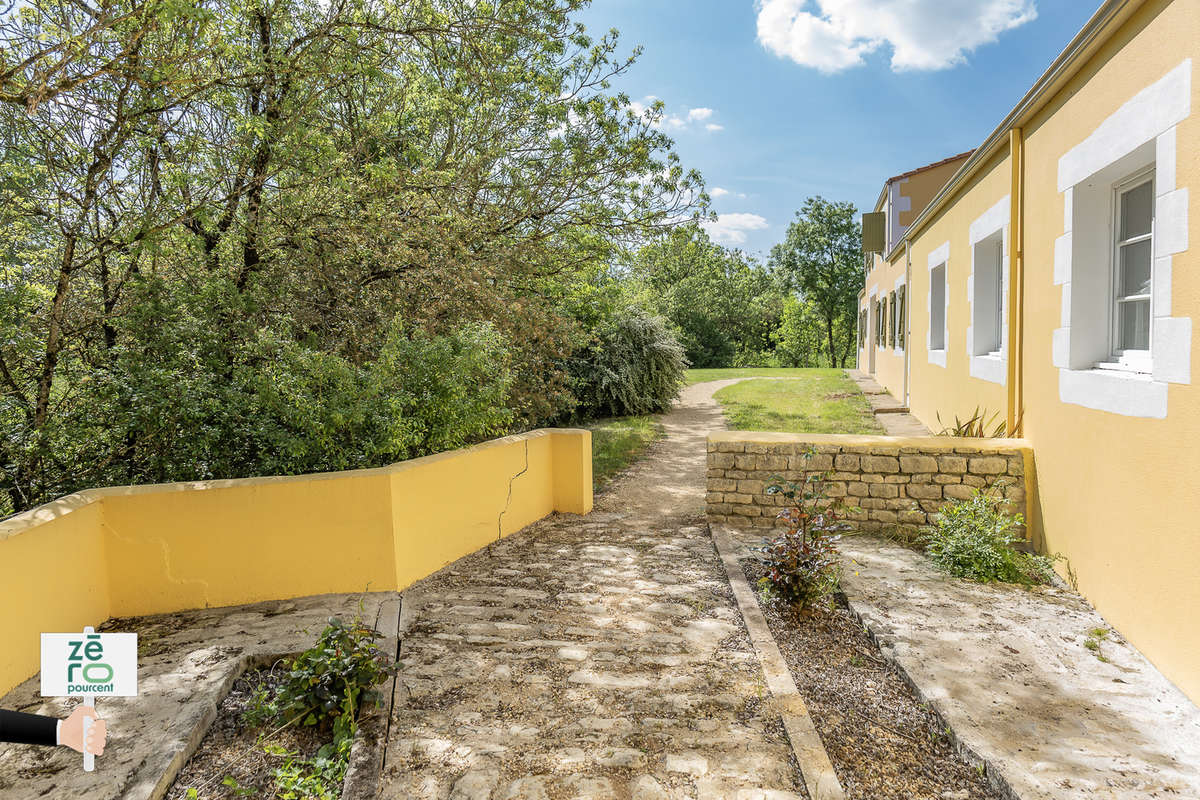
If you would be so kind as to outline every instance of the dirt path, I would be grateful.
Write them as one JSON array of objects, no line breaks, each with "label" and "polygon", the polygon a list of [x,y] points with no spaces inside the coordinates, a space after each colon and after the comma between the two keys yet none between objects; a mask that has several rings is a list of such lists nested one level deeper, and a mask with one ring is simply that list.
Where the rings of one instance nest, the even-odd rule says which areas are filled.
[{"label": "dirt path", "polygon": [[647,455],[612,482],[605,493],[596,497],[596,510],[627,513],[629,522],[650,522],[672,517],[688,518],[705,514],[706,454],[706,439],[709,432],[726,430],[727,426],[719,404],[712,397],[716,391],[744,380],[740,378],[699,383],[686,387],[672,411],[660,418],[666,435],[650,449]]},{"label": "dirt path", "polygon": [[711,393],[734,380],[688,386],[675,410],[662,419],[668,435],[636,466],[616,481],[587,518],[559,514],[443,570],[406,595],[402,682],[392,719],[382,797],[451,800],[499,800],[575,798],[722,800],[726,798],[789,800],[803,797],[789,747],[702,516],[707,432],[725,427]]}]

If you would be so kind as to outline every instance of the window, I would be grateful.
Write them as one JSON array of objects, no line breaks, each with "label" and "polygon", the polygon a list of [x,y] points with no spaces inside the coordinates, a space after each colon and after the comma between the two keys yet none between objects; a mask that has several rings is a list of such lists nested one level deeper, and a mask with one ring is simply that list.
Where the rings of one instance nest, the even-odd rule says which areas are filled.
[{"label": "window", "polygon": [[906,286],[902,285],[897,289],[897,348],[902,350],[906,347],[905,340],[905,332],[906,310],[905,302],[906,298]]},{"label": "window", "polygon": [[946,319],[946,264],[942,263],[930,270],[930,350],[936,350],[940,351],[946,349],[945,335]]},{"label": "window", "polygon": [[1154,208],[1153,171],[1140,173],[1114,188],[1115,230],[1112,325],[1113,356],[1115,365],[1143,372],[1150,372],[1151,310],[1151,294]]},{"label": "window", "polygon": [[1191,115],[1192,60],[1188,58],[1119,106],[1088,135],[1058,159],[1057,183],[1064,209],[1063,234],[1054,241],[1054,284],[1061,288],[1061,326],[1053,331],[1052,362],[1058,370],[1060,401],[1125,416],[1162,419],[1168,415],[1168,384],[1191,384],[1193,330],[1188,305],[1172,299],[1173,257],[1188,250],[1189,187],[1178,183],[1186,174],[1179,171],[1178,126]]},{"label": "window", "polygon": [[858,345],[861,350],[864,347],[866,342],[866,327],[868,319],[868,314],[865,309],[861,309],[859,316]]},{"label": "window", "polygon": [[1003,284],[1003,239],[1001,230],[974,244],[974,288],[972,300],[973,328],[972,356],[1000,357],[1003,322],[1004,289]]},{"label": "window", "polygon": [[889,340],[888,345],[894,348],[896,344],[896,316],[897,302],[896,293],[893,291],[889,296]]}]

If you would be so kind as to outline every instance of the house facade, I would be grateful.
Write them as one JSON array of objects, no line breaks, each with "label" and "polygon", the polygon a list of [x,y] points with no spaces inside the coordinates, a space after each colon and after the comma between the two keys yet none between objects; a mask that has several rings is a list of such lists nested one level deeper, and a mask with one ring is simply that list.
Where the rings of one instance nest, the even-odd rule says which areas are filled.
[{"label": "house facade", "polygon": [[[859,363],[934,432],[983,408],[1034,446],[1036,472],[1028,505],[1030,530],[1039,549],[1064,556],[1058,567],[1119,631],[1193,699],[1200,700],[1200,389],[1193,384],[1194,318],[1200,311],[1200,80],[1200,0],[1108,0],[991,135],[970,154],[950,161],[952,174],[907,218],[869,261],[859,302]],[[890,180],[876,209],[892,214]]]}]

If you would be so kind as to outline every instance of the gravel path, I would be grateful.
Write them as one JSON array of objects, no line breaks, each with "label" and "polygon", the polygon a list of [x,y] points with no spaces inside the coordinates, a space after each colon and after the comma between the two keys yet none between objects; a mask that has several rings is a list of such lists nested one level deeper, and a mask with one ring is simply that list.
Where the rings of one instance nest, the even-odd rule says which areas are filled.
[{"label": "gravel path", "polygon": [[569,798],[736,800],[787,800],[804,797],[786,739],[703,519],[706,434],[725,426],[711,393],[734,380],[688,386],[675,410],[662,419],[667,435],[644,459],[614,483],[586,518],[559,514],[439,572],[405,595],[407,627],[401,654],[403,666],[392,722],[381,797],[451,800],[525,800]]}]

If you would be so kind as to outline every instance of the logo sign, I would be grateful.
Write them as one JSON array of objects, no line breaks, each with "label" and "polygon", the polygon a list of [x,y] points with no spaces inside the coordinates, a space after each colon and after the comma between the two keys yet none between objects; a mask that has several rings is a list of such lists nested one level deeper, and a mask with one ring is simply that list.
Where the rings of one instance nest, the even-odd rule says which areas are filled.
[{"label": "logo sign", "polygon": [[87,632],[83,633],[41,633],[41,696],[137,696],[137,635],[129,633],[101,634]]}]

